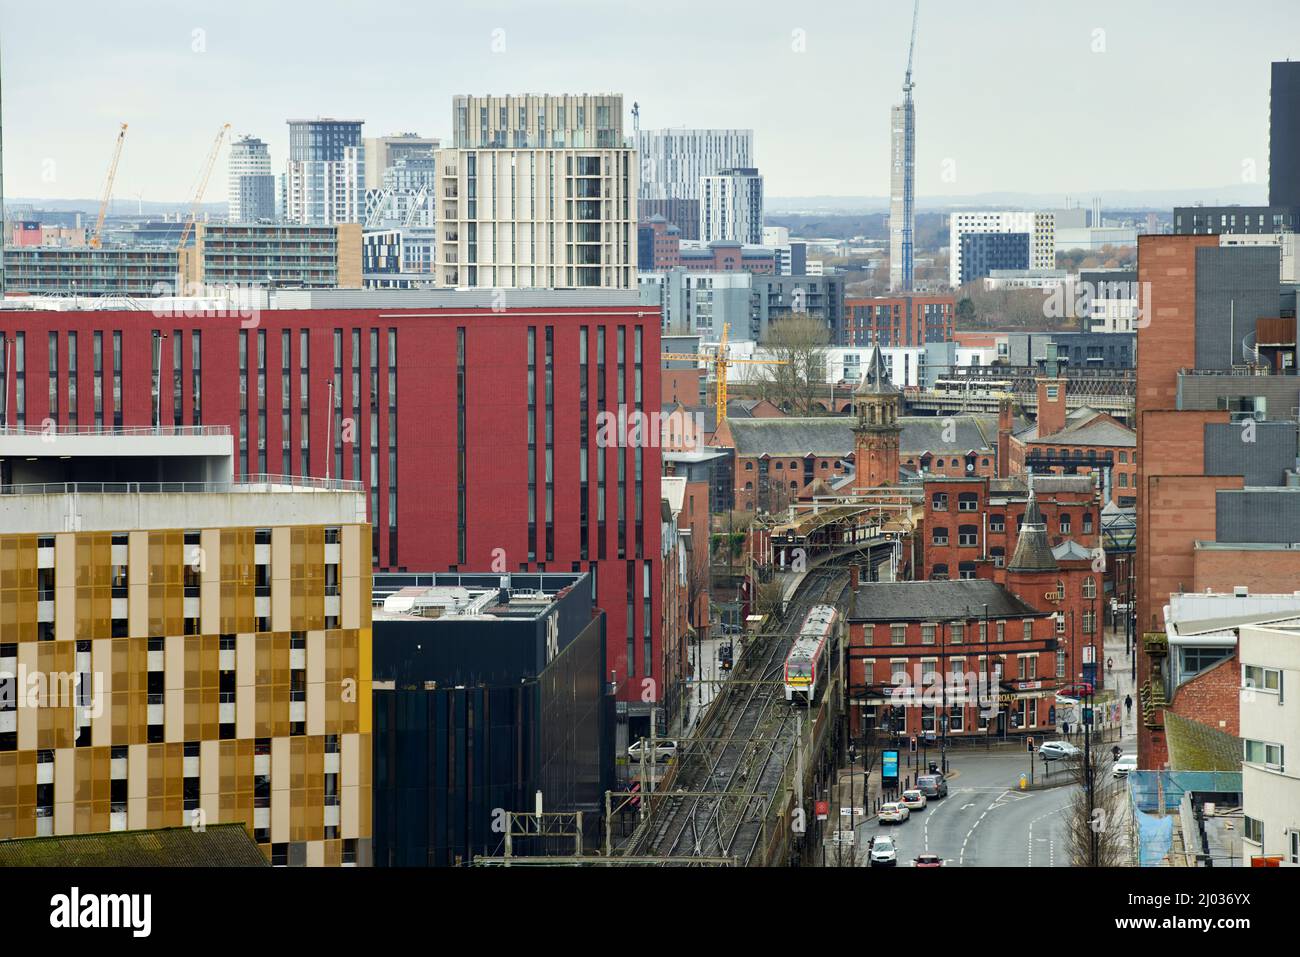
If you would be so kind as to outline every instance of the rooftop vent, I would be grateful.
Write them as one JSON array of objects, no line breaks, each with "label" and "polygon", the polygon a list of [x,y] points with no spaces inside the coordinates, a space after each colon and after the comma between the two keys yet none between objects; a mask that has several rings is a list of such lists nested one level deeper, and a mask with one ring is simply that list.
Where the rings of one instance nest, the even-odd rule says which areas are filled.
[{"label": "rooftop vent", "polygon": [[1243,585],[1236,585],[1233,591],[1234,596],[1243,598],[1249,595],[1248,587]]}]

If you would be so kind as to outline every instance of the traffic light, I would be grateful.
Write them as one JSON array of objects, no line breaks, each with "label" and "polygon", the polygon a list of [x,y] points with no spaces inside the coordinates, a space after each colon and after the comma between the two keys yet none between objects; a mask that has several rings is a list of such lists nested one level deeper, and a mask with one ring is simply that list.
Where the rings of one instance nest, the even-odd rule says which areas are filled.
[{"label": "traffic light", "polygon": [[909,748],[912,753],[916,753],[918,749],[916,736],[911,736],[909,740]]},{"label": "traffic light", "polygon": [[1027,736],[1026,739],[1027,751],[1032,754],[1035,750],[1035,739],[1031,736]]}]

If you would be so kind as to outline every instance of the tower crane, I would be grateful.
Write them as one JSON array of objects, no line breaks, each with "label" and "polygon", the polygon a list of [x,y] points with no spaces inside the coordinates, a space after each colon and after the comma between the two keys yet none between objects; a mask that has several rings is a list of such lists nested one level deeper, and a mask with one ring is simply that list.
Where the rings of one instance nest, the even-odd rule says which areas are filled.
[{"label": "tower crane", "polygon": [[919,20],[919,0],[914,0],[914,9],[913,26],[909,48],[909,53],[903,88],[907,102],[911,102],[911,96],[914,85],[912,81],[912,67]]},{"label": "tower crane", "polygon": [[126,131],[128,127],[126,123],[122,123],[116,142],[111,162],[108,171],[94,231],[89,243],[92,248],[99,248],[102,241],[102,230],[111,197],[112,189]]},{"label": "tower crane", "polygon": [[665,353],[661,355],[661,360],[684,361],[706,361],[713,367],[716,379],[716,414],[719,419],[725,418],[728,400],[727,371],[731,365],[782,365],[789,364],[788,360],[772,359],[734,359],[729,357],[727,339],[727,326],[724,322],[719,344],[707,352],[699,354]]},{"label": "tower crane", "polygon": [[178,255],[187,242],[195,224],[205,190],[215,163],[220,147],[227,132],[230,128],[230,124],[226,123],[220,129],[202,168],[196,193],[192,204],[190,213],[180,237],[177,247]]}]

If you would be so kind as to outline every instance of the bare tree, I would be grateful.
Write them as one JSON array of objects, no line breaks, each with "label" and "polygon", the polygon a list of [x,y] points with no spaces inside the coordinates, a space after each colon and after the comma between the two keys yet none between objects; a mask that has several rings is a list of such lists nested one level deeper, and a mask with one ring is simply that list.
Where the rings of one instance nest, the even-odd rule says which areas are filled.
[{"label": "bare tree", "polygon": [[1127,861],[1128,852],[1122,823],[1123,787],[1115,782],[1109,772],[1113,761],[1110,750],[1098,740],[1093,742],[1090,750],[1073,761],[1070,771],[1078,789],[1070,804],[1065,809],[1067,843],[1073,866],[1100,867],[1123,866]]},{"label": "bare tree", "polygon": [[826,396],[829,388],[826,379],[826,348],[829,342],[829,330],[825,322],[803,313],[773,322],[762,344],[770,359],[780,360],[781,364],[759,366],[755,384],[760,395],[795,417],[815,415],[814,402],[816,398]]}]

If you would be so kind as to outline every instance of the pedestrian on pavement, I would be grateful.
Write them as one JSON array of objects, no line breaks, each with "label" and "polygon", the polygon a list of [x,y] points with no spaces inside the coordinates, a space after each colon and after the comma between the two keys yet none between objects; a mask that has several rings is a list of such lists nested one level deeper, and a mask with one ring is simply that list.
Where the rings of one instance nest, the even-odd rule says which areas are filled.
[{"label": "pedestrian on pavement", "polygon": [[1063,734],[1068,737],[1070,733],[1070,726],[1068,722],[1064,722],[1062,726]]},{"label": "pedestrian on pavement", "polygon": [[1132,700],[1131,695],[1126,694],[1125,701],[1126,714],[1131,714],[1132,704]]}]

